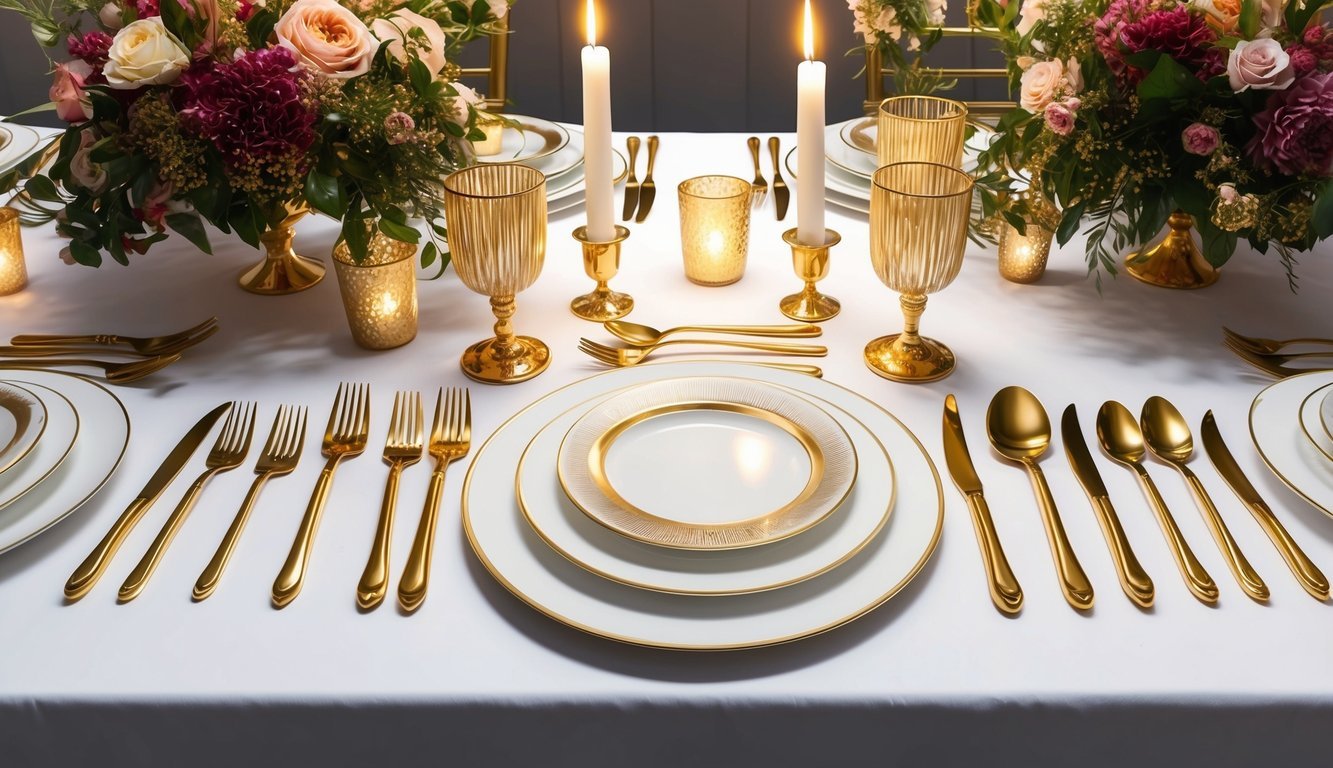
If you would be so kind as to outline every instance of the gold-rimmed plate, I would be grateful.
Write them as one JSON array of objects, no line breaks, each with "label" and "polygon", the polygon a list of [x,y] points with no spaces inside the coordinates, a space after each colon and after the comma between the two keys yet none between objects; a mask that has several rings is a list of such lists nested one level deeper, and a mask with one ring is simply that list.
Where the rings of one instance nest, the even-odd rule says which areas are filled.
[{"label": "gold-rimmed plate", "polygon": [[582,415],[599,407],[614,392],[572,408],[545,425],[523,452],[515,477],[518,506],[533,529],[548,545],[578,566],[614,582],[653,591],[689,595],[728,595],[745,594],[786,587],[817,576],[841,565],[866,547],[886,524],[894,505],[895,480],[893,463],[879,440],[850,413],[826,403],[812,402],[835,417],[847,431],[861,461],[858,480],[849,498],[828,519],[802,535],[764,546],[713,552],[683,552],[630,540],[592,521],[567,499],[556,478],[556,457],[565,434]]},{"label": "gold-rimmed plate", "polygon": [[518,127],[504,126],[502,134],[500,151],[496,154],[476,157],[479,163],[511,163],[516,162],[527,163],[549,157],[565,148],[570,143],[570,132],[562,126],[553,122],[534,117],[518,115],[504,115],[503,117],[518,123]]},{"label": "gold-rimmed plate", "polygon": [[3,483],[3,475],[31,452],[43,435],[47,422],[46,408],[40,398],[30,390],[12,382],[0,381],[0,483]]},{"label": "gold-rimmed plate", "polygon": [[48,479],[68,457],[80,432],[80,417],[74,405],[63,394],[48,387],[36,385],[27,377],[28,371],[16,371],[4,370],[5,379],[27,389],[41,399],[46,409],[46,428],[42,438],[27,455],[0,478],[0,516],[5,516],[5,510]]},{"label": "gold-rimmed plate", "polygon": [[1323,410],[1333,411],[1333,383],[1329,383],[1311,392],[1303,401],[1300,408],[1300,426],[1307,440],[1323,455],[1333,463],[1333,427],[1323,419]]},{"label": "gold-rimmed plate", "polygon": [[1301,411],[1311,392],[1333,383],[1333,371],[1317,371],[1284,378],[1263,390],[1252,403],[1249,418],[1251,438],[1260,456],[1277,477],[1295,492],[1324,513],[1333,516],[1333,461],[1313,444],[1302,427]]},{"label": "gold-rimmed plate", "polygon": [[654,382],[614,395],[576,421],[562,441],[557,458],[557,476],[569,499],[595,522],[636,541],[674,549],[699,550],[739,549],[779,541],[808,530],[828,517],[850,493],[857,474],[857,454],[848,434],[831,415],[792,392],[754,381],[713,377],[692,377]]}]

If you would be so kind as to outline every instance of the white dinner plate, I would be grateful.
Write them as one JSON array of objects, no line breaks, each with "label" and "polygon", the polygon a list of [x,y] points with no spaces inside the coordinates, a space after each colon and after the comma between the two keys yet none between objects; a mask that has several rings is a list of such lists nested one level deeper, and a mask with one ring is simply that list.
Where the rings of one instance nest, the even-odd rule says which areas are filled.
[{"label": "white dinner plate", "polygon": [[563,436],[583,414],[598,407],[615,393],[572,408],[545,426],[524,451],[516,474],[519,507],[532,527],[551,547],[575,564],[612,581],[648,590],[691,595],[745,594],[783,587],[817,576],[841,564],[865,547],[888,521],[894,502],[894,471],[892,461],[876,437],[849,413],[826,403],[815,402],[833,415],[849,433],[860,463],[858,479],[851,495],[832,516],[805,534],[761,547],[711,552],[682,552],[631,541],[592,521],[567,499],[556,478],[556,458]]},{"label": "white dinner plate", "polygon": [[7,122],[0,125],[1,128],[10,134],[10,140],[0,148],[0,173],[8,171],[28,157],[42,142],[42,136],[35,130],[25,125]]},{"label": "white dinner plate", "polygon": [[[584,167],[580,165],[560,175],[547,178],[547,188],[548,210],[550,203],[560,201],[575,195],[582,196],[586,187],[585,182]],[[626,159],[619,151],[613,149],[613,161],[612,168],[614,175],[614,184],[619,185],[626,179],[628,171]]]},{"label": "white dinner plate", "polygon": [[1301,404],[1299,422],[1302,430],[1311,445],[1333,462],[1333,437],[1322,417],[1325,405],[1333,395],[1333,382],[1323,386],[1307,395]]},{"label": "white dinner plate", "polygon": [[5,376],[19,381],[26,387],[46,387],[41,393],[45,403],[66,398],[82,416],[79,438],[69,457],[50,478],[20,500],[0,511],[0,553],[26,542],[62,520],[80,507],[101,489],[119,465],[128,442],[130,431],[129,417],[120,401],[109,390],[94,382],[74,375],[43,371],[5,371]]},{"label": "white dinner plate", "polygon": [[569,135],[569,140],[563,148],[548,156],[527,161],[521,161],[521,163],[540,171],[548,177],[560,175],[582,165],[584,161],[584,135],[581,128],[573,126],[563,126]]},{"label": "white dinner plate", "polygon": [[1333,516],[1333,462],[1311,443],[1301,426],[1301,407],[1311,392],[1333,382],[1333,371],[1318,371],[1285,378],[1262,391],[1254,400],[1250,410],[1249,423],[1252,440],[1261,457],[1271,470],[1291,489],[1326,514]]},{"label": "white dinner plate", "polygon": [[[801,374],[738,363],[710,362],[678,362],[618,369],[559,388],[511,417],[478,449],[463,486],[462,519],[467,540],[486,569],[518,598],[551,618],[594,635],[638,645],[683,650],[727,650],[757,647],[792,641],[831,630],[864,615],[893,597],[921,571],[937,546],[943,519],[942,489],[937,471],[918,440],[896,418],[851,390]],[[898,483],[894,513],[880,535],[853,558],[825,574],[782,589],[743,595],[705,597],[656,593],[612,582],[576,566],[544,543],[518,511],[513,470],[526,447],[545,424],[582,402],[632,384],[691,375],[749,378],[775,384],[827,402],[850,413],[878,437],[894,460]]]},{"label": "white dinner plate", "polygon": [[[868,211],[871,183],[868,178],[862,178],[848,173],[827,161],[825,170],[826,194],[830,193],[837,194],[850,199],[864,202]],[[785,159],[787,170],[793,179],[797,178],[797,150],[793,147],[788,153]]]},{"label": "white dinner plate", "polygon": [[3,474],[27,456],[40,440],[45,430],[47,422],[46,408],[39,397],[31,391],[15,383],[0,380],[0,488],[3,487]]},{"label": "white dinner plate", "polygon": [[[857,124],[873,118],[858,118],[846,122],[827,126],[825,130],[825,154],[830,165],[868,183],[878,167],[878,156],[876,151],[866,151],[849,143],[845,135],[856,128]],[[967,127],[970,132],[965,139],[963,158],[961,168],[969,174],[977,170],[980,152],[987,148],[996,135],[993,130],[970,122]],[[866,134],[872,139],[877,134],[873,129]]]},{"label": "white dinner plate", "polygon": [[0,515],[9,506],[31,492],[51,476],[70,454],[80,432],[80,415],[75,404],[58,390],[54,393],[48,388],[30,387],[29,371],[5,370],[3,374],[7,380],[29,389],[42,400],[47,412],[47,427],[42,439],[27,455],[0,478]]},{"label": "white dinner plate", "polygon": [[1320,416],[1324,432],[1333,442],[1333,387],[1330,387],[1321,401]]},{"label": "white dinner plate", "polygon": [[531,162],[553,155],[568,145],[570,140],[570,133],[566,128],[556,123],[539,118],[519,115],[502,115],[519,123],[520,128],[505,126],[502,131],[500,152],[493,155],[477,156],[478,162],[487,163]]},{"label": "white dinner plate", "polygon": [[595,521],[624,536],[648,544],[695,551],[737,549],[775,542],[804,532],[827,518],[849,494],[857,474],[856,451],[847,433],[830,414],[788,390],[750,380],[698,376],[664,380],[629,388],[588,411],[571,427],[558,452],[557,475],[569,499]]}]

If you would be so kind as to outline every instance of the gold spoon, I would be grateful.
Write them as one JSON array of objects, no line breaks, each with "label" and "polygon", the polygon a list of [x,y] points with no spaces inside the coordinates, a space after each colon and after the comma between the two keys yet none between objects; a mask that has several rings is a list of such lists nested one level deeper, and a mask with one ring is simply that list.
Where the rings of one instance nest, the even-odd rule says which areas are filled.
[{"label": "gold spoon", "polygon": [[1164,398],[1153,396],[1147,401],[1142,410],[1140,423],[1148,447],[1153,456],[1177,469],[1182,475],[1194,496],[1218,546],[1226,557],[1228,565],[1243,590],[1255,600],[1266,601],[1270,594],[1266,585],[1247,560],[1229,531],[1202,483],[1186,465],[1193,452],[1193,440],[1188,424],[1178,410]]},{"label": "gold spoon", "polygon": [[1115,401],[1108,401],[1101,406],[1097,416],[1096,429],[1101,448],[1108,457],[1134,472],[1156,517],[1173,555],[1178,568],[1190,591],[1202,602],[1213,603],[1217,601],[1219,593],[1215,582],[1193,553],[1151,477],[1142,465],[1146,451],[1142,433],[1136,420],[1126,407]]},{"label": "gold spoon", "polygon": [[790,325],[714,325],[682,326],[661,330],[649,326],[621,320],[615,320],[604,323],[605,329],[613,335],[628,343],[638,345],[653,345],[669,336],[685,332],[694,332],[771,337],[819,337],[823,330],[817,325],[803,323]]},{"label": "gold spoon", "polygon": [[998,392],[992,400],[987,413],[988,434],[993,448],[1003,457],[1020,464],[1027,470],[1042,514],[1052,554],[1066,601],[1073,607],[1080,610],[1092,608],[1094,600],[1093,588],[1078,560],[1063,528],[1055,502],[1037,460],[1048,449],[1051,438],[1051,425],[1046,412],[1034,395],[1022,387],[1006,387]]}]

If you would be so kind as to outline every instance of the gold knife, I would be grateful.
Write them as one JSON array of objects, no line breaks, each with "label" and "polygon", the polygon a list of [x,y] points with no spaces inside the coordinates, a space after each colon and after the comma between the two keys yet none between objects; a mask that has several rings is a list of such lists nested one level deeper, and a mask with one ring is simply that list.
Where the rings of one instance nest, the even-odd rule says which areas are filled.
[{"label": "gold knife", "polygon": [[1328,580],[1318,567],[1307,557],[1248,480],[1223,440],[1211,409],[1204,416],[1201,428],[1201,435],[1206,452],[1214,466],[1241,502],[1248,508],[1281,555],[1302,587],[1312,596],[1321,601],[1328,600],[1330,596],[1330,588]]},{"label": "gold knife", "polygon": [[644,179],[640,186],[639,197],[639,209],[635,220],[637,224],[645,221],[654,203],[656,190],[653,178],[656,157],[660,142],[658,136],[652,134],[647,141],[647,166]]},{"label": "gold knife", "polygon": [[640,190],[640,184],[636,176],[635,168],[638,151],[640,147],[640,139],[636,136],[632,136],[627,139],[628,157],[628,174],[626,186],[624,192],[624,198],[622,220],[628,221],[632,219],[639,204]]},{"label": "gold knife", "polygon": [[1023,601],[1022,590],[1008,563],[983,494],[983,488],[969,454],[954,394],[946,397],[943,414],[943,440],[946,463],[951,476],[964,497],[971,512],[984,566],[988,579],[991,598],[996,608],[1007,614],[1016,614],[1021,610]]},{"label": "gold knife", "polygon": [[771,156],[774,176],[772,186],[776,211],[776,218],[779,222],[784,219],[788,209],[790,200],[790,189],[781,175],[780,166],[780,140],[776,137],[769,137],[768,146]]},{"label": "gold knife", "polygon": [[1135,555],[1124,532],[1103,481],[1087,446],[1079,425],[1075,405],[1070,404],[1062,415],[1061,430],[1067,457],[1076,476],[1089,498],[1107,541],[1122,589],[1131,601],[1143,608],[1151,607],[1154,600],[1154,585]]},{"label": "gold knife", "polygon": [[80,599],[89,592],[103,573],[124,539],[145,513],[180,472],[219,418],[229,410],[232,404],[228,402],[217,407],[205,415],[191,428],[170,453],[139,494],[130,504],[99,543],[71,575],[64,588],[65,597],[71,601]]}]

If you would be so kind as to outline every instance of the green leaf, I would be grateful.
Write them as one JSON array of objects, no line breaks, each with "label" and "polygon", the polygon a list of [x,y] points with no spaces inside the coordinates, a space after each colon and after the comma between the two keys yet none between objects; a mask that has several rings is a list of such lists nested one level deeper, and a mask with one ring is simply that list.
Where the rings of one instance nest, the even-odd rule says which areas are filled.
[{"label": "green leaf", "polygon": [[193,244],[203,252],[212,255],[211,247],[201,218],[196,213],[175,213],[166,215],[165,220],[168,227],[185,237]]},{"label": "green leaf", "polygon": [[420,238],[420,233],[415,229],[409,226],[393,221],[386,217],[382,217],[379,222],[378,227],[381,232],[390,237],[401,242],[415,244],[419,242]]},{"label": "green leaf", "polygon": [[427,96],[433,79],[429,67],[414,54],[410,59],[408,70],[409,78],[414,91],[419,95],[423,97]]},{"label": "green leaf", "polygon": [[199,42],[197,34],[194,29],[192,21],[184,6],[179,2],[160,3],[160,15],[163,26],[183,44],[187,50],[193,50]]},{"label": "green leaf", "polygon": [[256,220],[256,214],[248,204],[243,203],[232,208],[229,218],[231,226],[243,241],[252,247],[259,247],[259,226]]},{"label": "green leaf", "polygon": [[486,0],[478,0],[473,5],[471,11],[471,22],[477,26],[485,22],[491,14],[491,10],[489,4]]},{"label": "green leaf", "polygon": [[367,256],[370,239],[370,231],[366,224],[366,220],[359,214],[349,214],[343,220],[343,225],[341,229],[341,239],[347,243],[350,252],[355,262],[360,263]]},{"label": "green leaf", "polygon": [[102,263],[102,256],[96,249],[84,242],[77,240],[72,240],[69,245],[73,259],[78,263],[87,266],[96,267],[100,267]]},{"label": "green leaf", "polygon": [[1057,241],[1062,246],[1068,243],[1078,231],[1086,204],[1085,200],[1064,211],[1059,225],[1057,229]]},{"label": "green leaf", "polygon": [[63,203],[64,201],[53,181],[45,175],[39,175],[28,179],[24,184],[24,188],[28,195],[35,200],[46,202]]},{"label": "green leaf", "polygon": [[424,268],[428,267],[435,261],[438,256],[438,246],[433,242],[429,242],[421,249],[420,260],[421,266]]},{"label": "green leaf", "polygon": [[312,169],[307,176],[304,192],[306,200],[317,210],[335,219],[341,219],[347,209],[347,201],[341,185],[337,178],[320,172],[316,169]]},{"label": "green leaf", "polygon": [[1204,258],[1214,267],[1220,267],[1228,261],[1236,249],[1238,237],[1236,233],[1225,231],[1213,225],[1205,219],[1196,219],[1196,226],[1199,230],[1202,237]]},{"label": "green leaf", "polygon": [[1333,180],[1330,180],[1318,194],[1312,213],[1312,222],[1315,233],[1321,240],[1333,234]]},{"label": "green leaf", "polygon": [[1203,90],[1203,84],[1191,71],[1168,56],[1161,56],[1146,78],[1138,85],[1137,92],[1141,100],[1164,99],[1184,99],[1199,93]]},{"label": "green leaf", "polygon": [[1239,21],[1240,30],[1246,39],[1254,39],[1260,30],[1262,11],[1261,0],[1242,0]]}]

